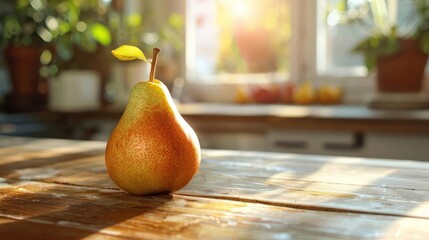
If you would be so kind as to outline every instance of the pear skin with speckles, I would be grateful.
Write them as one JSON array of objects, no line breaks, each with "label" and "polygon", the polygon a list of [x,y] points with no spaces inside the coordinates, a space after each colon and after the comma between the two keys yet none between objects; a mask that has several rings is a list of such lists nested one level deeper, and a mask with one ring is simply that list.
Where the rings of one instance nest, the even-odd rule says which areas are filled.
[{"label": "pear skin with speckles", "polygon": [[154,81],[142,82],[137,83],[132,90],[127,106],[117,125],[114,129],[107,143],[105,154],[105,160],[107,171],[114,183],[122,189],[130,193],[138,195],[147,195],[177,191],[187,185],[198,170],[201,159],[201,151],[198,139],[194,131],[182,117],[178,111],[170,95],[168,90],[162,82],[155,80]]}]

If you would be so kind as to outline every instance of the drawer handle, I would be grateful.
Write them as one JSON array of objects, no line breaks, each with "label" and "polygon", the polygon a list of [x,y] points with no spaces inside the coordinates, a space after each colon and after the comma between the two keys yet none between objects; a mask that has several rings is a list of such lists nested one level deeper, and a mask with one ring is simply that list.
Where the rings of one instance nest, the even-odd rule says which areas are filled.
[{"label": "drawer handle", "polygon": [[363,148],[363,147],[365,144],[364,134],[360,132],[353,134],[353,139],[352,143],[326,143],[323,145],[325,149],[334,150],[357,150]]},{"label": "drawer handle", "polygon": [[280,141],[275,141],[274,145],[277,147],[286,148],[304,149],[307,148],[307,143],[303,141],[299,141],[283,140],[278,140]]}]

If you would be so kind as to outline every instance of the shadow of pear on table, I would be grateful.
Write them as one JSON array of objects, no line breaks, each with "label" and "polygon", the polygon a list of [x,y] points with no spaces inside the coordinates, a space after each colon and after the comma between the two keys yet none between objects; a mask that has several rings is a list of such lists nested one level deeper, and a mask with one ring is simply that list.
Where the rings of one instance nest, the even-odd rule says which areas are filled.
[{"label": "shadow of pear on table", "polygon": [[[96,148],[85,151],[62,154],[46,157],[41,157],[34,153],[24,153],[36,156],[24,160],[20,159],[4,158],[0,160],[0,227],[1,239],[80,239],[93,234],[99,234],[103,236],[111,234],[113,230],[102,230],[121,223],[138,216],[159,212],[158,208],[171,202],[173,198],[171,194],[162,194],[148,197],[134,196],[116,188],[108,176],[104,166],[104,149]],[[154,222],[145,226],[147,230],[159,231],[160,227]],[[119,235],[120,228],[114,231]],[[40,156],[44,155],[42,150]]]},{"label": "shadow of pear on table", "polygon": [[[162,211],[158,209],[172,201],[173,197],[171,194],[164,194],[147,197],[135,196],[119,190],[109,189],[97,189],[73,186],[61,186],[57,184],[26,182],[16,182],[4,183],[0,191],[4,195],[0,199],[0,210],[2,214],[0,224],[1,239],[81,239],[87,236],[94,235],[105,236],[114,235],[121,237],[133,236],[133,232],[128,229],[129,225],[120,226],[126,222],[138,216],[149,215],[163,217],[157,213]],[[147,221],[144,230],[151,232],[156,232],[163,228],[154,221]],[[11,187],[4,187],[7,183]]]}]

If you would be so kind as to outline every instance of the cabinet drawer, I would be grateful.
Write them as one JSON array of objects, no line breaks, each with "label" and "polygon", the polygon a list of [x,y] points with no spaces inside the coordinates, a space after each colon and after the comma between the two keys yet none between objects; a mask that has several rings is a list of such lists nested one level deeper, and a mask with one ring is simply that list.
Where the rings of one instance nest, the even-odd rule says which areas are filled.
[{"label": "cabinet drawer", "polygon": [[343,132],[321,131],[299,130],[270,129],[267,135],[270,151],[291,152],[298,153],[321,154],[338,154],[350,152],[357,152],[362,151],[365,146],[365,134],[358,132]]}]

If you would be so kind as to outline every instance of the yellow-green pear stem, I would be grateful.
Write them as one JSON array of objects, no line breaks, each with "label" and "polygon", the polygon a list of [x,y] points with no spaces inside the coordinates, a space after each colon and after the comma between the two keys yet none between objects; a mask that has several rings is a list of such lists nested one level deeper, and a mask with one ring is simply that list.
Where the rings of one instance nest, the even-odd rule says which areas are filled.
[{"label": "yellow-green pear stem", "polygon": [[155,72],[157,60],[158,55],[160,51],[160,49],[158,48],[153,48],[153,58],[151,64],[150,76],[149,81],[152,82],[154,81],[155,77]]}]

